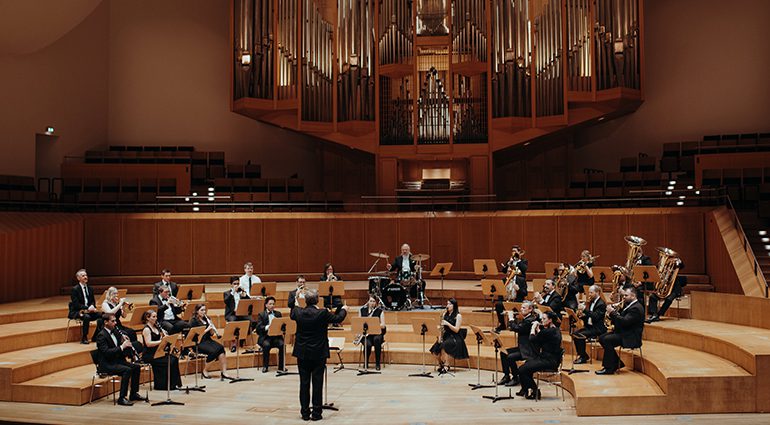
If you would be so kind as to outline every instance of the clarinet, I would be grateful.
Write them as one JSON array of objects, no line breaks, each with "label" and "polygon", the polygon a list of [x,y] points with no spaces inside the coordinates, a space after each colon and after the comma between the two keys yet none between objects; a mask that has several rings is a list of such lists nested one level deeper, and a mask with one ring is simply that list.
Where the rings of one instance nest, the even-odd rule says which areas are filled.
[{"label": "clarinet", "polygon": [[[136,363],[140,362],[140,357],[133,344],[129,344],[129,346],[131,353],[132,363]],[[130,341],[130,339],[121,329],[117,328],[116,328],[118,332],[121,336],[124,342],[126,341]]]}]

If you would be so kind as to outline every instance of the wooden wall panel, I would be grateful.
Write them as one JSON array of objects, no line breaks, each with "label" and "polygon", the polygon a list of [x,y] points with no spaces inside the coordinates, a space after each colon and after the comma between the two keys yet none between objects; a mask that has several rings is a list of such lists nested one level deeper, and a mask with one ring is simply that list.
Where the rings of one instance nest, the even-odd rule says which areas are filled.
[{"label": "wooden wall panel", "polygon": [[[324,264],[331,261],[330,254],[332,248],[331,231],[331,223],[329,219],[308,219],[308,220],[298,220],[298,244],[297,251],[298,271],[304,274],[309,282],[320,278]],[[333,263],[336,270],[339,266]]]},{"label": "wooden wall panel", "polygon": [[[491,220],[487,217],[467,217],[460,220],[460,237],[459,241],[460,259],[459,264],[453,266],[460,270],[473,270],[473,260],[476,258],[495,258],[493,254],[490,250],[491,240]],[[442,260],[438,257],[433,264]]]},{"label": "wooden wall panel", "polygon": [[[511,247],[517,244],[522,246],[526,252],[527,248],[524,244],[524,217],[491,217],[491,237],[490,252],[488,258],[496,259],[497,263],[501,263],[507,261],[510,257]],[[525,258],[529,258],[526,253]],[[474,258],[482,258],[478,256]]]},{"label": "wooden wall panel", "polygon": [[161,219],[157,221],[158,233],[158,258],[157,262],[158,268],[157,274],[159,275],[161,269],[170,269],[173,274],[193,274],[193,261],[192,220],[174,219]]},{"label": "wooden wall panel", "polygon": [[121,224],[122,229],[121,244],[121,261],[120,274],[127,275],[154,275],[159,274],[160,269],[157,264],[158,256],[158,240],[157,221],[152,219],[147,220],[133,219],[124,219]]},{"label": "wooden wall panel", "polygon": [[274,220],[265,220],[263,224],[264,244],[264,253],[263,272],[284,273],[293,273],[297,271],[298,266],[296,253],[297,248],[298,232],[297,220],[291,219],[276,219]]},{"label": "wooden wall panel", "polygon": [[256,275],[263,272],[263,220],[259,219],[232,219],[228,221],[228,241],[227,245],[228,253],[227,273],[237,274],[243,272],[243,265],[247,262],[252,262]]},{"label": "wooden wall panel", "polygon": [[[704,226],[704,218],[702,213],[694,214],[679,214],[666,216],[666,246],[678,252],[680,255],[685,265],[684,272],[694,274],[700,274],[705,273]],[[653,261],[657,261],[657,253],[653,257]],[[648,251],[653,254],[654,244],[652,249]]]},{"label": "wooden wall panel", "polygon": [[[709,275],[716,292],[730,293],[744,295],[744,291],[739,279],[739,277],[731,259],[718,225],[713,214],[707,213],[705,223],[705,256],[707,267],[706,273]],[[690,265],[689,260],[682,258],[685,265],[683,272],[689,273]],[[742,309],[732,309],[737,311],[744,312]],[[726,310],[722,308],[719,310]]]},{"label": "wooden wall panel", "polygon": [[217,274],[226,269],[227,263],[227,252],[228,239],[227,224],[226,220],[220,220],[213,219],[209,220],[192,220],[193,274]]},{"label": "wooden wall panel", "polygon": [[388,252],[391,261],[400,254],[400,248],[403,243],[409,244],[413,254],[424,253],[430,254],[430,249],[431,245],[430,222],[429,218],[398,218],[398,244],[392,248]]},{"label": "wooden wall panel", "polygon": [[85,267],[91,275],[120,275],[120,231],[120,221],[113,218],[88,218],[85,222],[84,232],[85,256]]},{"label": "wooden wall panel", "polygon": [[592,255],[601,255],[596,261],[596,265],[608,266],[625,263],[628,245],[625,242],[623,238],[627,234],[628,228],[628,223],[627,216],[621,215],[594,215],[592,219],[593,244]]},{"label": "wooden wall panel", "polygon": [[[400,246],[398,232],[398,221],[394,218],[375,218],[371,219],[366,219],[364,223],[365,239],[365,250],[367,257],[365,262],[367,271],[376,260],[376,258],[367,255],[371,252],[385,252],[392,256],[396,255],[396,249]],[[386,262],[382,260],[378,263],[378,270],[382,270]]]},{"label": "wooden wall panel", "polygon": [[[336,270],[342,272],[361,271],[366,268],[364,261],[365,255],[364,219],[360,218],[353,219],[335,219],[331,220],[331,261],[334,265]],[[318,266],[319,272],[323,265],[323,260]]]},{"label": "wooden wall panel", "polygon": [[592,240],[592,221],[590,216],[562,216],[558,218],[558,242],[557,257],[553,259],[557,262],[565,262],[570,264],[574,264],[579,260],[581,252],[585,249],[591,250],[593,245]]},{"label": "wooden wall panel", "polygon": [[532,272],[544,272],[545,262],[553,261],[558,257],[557,246],[557,231],[558,223],[556,217],[526,217],[523,224],[524,242],[521,247],[526,251],[525,256],[528,260],[528,270]]},{"label": "wooden wall panel", "polygon": [[[453,218],[440,218],[438,217],[431,220],[431,247],[429,251],[411,251],[414,253],[425,253],[431,255],[430,259],[427,263],[423,263],[424,269],[430,270],[435,262],[453,262],[458,268],[467,270],[460,261],[460,250],[459,246],[462,242],[460,236],[460,222],[465,219]],[[470,269],[472,270],[472,260]]]},{"label": "wooden wall panel", "polygon": [[[657,260],[657,252],[654,247],[663,246],[665,242],[666,229],[665,225],[666,221],[665,216],[656,214],[634,215],[628,215],[628,230],[627,235],[633,235],[641,237],[648,242],[643,248],[644,254],[650,257],[654,264]],[[625,260],[628,249],[628,245],[626,244],[624,256],[622,263],[625,264]]]}]

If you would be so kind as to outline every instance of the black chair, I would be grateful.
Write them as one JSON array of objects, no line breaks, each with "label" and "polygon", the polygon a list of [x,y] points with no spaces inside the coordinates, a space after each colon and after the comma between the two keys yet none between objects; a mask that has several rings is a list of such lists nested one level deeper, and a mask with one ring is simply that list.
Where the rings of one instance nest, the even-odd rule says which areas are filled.
[{"label": "black chair", "polygon": [[[535,373],[535,378],[539,388],[540,386],[540,381],[544,382],[549,385],[552,385],[556,387],[556,395],[558,396],[559,392],[559,388],[561,388],[562,396],[562,401],[565,401],[564,390],[562,379],[562,365],[565,351],[562,347],[559,361],[555,369],[549,370],[539,371]],[[535,398],[536,402],[539,398]]]},{"label": "black chair", "polygon": [[[119,375],[107,373],[100,370],[99,365],[99,353],[98,349],[90,351],[92,362],[95,367],[95,371],[92,377],[91,393],[89,400],[89,404],[93,402],[94,390],[97,387],[102,387],[104,383],[108,380],[112,383],[113,404],[116,405],[116,391],[115,384],[119,381],[120,377]],[[97,378],[101,380],[99,384],[95,383]]]}]

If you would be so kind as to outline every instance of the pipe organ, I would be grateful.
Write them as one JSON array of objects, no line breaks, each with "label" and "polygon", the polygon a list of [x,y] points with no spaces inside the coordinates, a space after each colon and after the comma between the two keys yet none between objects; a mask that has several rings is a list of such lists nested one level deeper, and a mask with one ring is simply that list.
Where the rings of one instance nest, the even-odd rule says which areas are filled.
[{"label": "pipe organ", "polygon": [[235,103],[242,99],[272,100],[272,110],[296,111],[299,130],[303,123],[317,123],[314,129],[373,131],[379,145],[449,145],[457,143],[487,143],[491,128],[520,128],[567,124],[568,102],[596,101],[631,96],[641,99],[642,79],[642,0],[304,0],[232,0],[233,94]]}]

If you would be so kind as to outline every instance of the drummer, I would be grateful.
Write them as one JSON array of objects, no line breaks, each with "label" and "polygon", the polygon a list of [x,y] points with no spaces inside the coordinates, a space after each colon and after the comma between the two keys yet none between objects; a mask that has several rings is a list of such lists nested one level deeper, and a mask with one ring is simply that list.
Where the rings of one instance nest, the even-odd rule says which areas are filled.
[{"label": "drummer", "polygon": [[421,279],[420,269],[417,263],[412,257],[409,244],[404,243],[401,247],[401,255],[395,258],[392,264],[386,265],[390,272],[396,272],[395,281],[401,284],[410,286],[410,295],[413,299],[417,299],[419,295],[424,295],[425,285],[425,281]]}]

